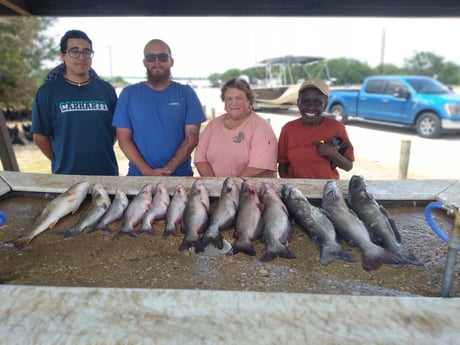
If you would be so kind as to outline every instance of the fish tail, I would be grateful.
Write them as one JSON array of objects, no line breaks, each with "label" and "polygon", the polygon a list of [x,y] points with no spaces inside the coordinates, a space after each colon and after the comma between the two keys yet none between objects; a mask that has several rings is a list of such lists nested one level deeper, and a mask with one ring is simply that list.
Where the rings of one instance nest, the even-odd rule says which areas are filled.
[{"label": "fish tail", "polygon": [[377,269],[384,263],[392,265],[400,265],[405,263],[403,259],[398,255],[394,254],[383,248],[379,247],[379,249],[370,254],[363,254],[362,261],[362,267],[367,271],[369,271]]},{"label": "fish tail", "polygon": [[187,240],[184,238],[183,242],[181,243],[179,247],[179,251],[183,251],[187,249],[193,248],[195,249],[195,253],[203,252],[204,251],[204,247],[202,241],[199,239],[191,241]]},{"label": "fish tail", "polygon": [[136,237],[138,236],[136,232],[132,229],[126,229],[122,228],[113,238],[113,239],[118,238],[124,235],[128,235],[132,237]]},{"label": "fish tail", "polygon": [[329,264],[335,259],[339,259],[350,262],[355,262],[356,258],[352,254],[345,250],[336,242],[332,242],[324,245],[320,246],[320,264],[324,266]]},{"label": "fish tail", "polygon": [[21,236],[23,237],[18,237],[18,238],[11,241],[4,242],[3,247],[7,247],[17,249],[15,250],[20,250],[26,247],[32,240],[32,238],[27,236]]},{"label": "fish tail", "polygon": [[180,234],[180,232],[179,232],[174,224],[170,225],[167,225],[164,230],[163,235],[163,237],[167,237],[171,234],[175,236],[179,236]]},{"label": "fish tail", "polygon": [[241,252],[251,256],[255,256],[256,255],[256,251],[251,241],[241,240],[236,240],[232,246],[232,254],[235,254]]},{"label": "fish tail", "polygon": [[142,224],[142,225],[138,231],[138,234],[142,233],[146,233],[153,236],[155,233],[154,227],[150,224]]},{"label": "fish tail", "polygon": [[105,231],[103,232],[108,232],[110,231],[107,225],[105,224],[97,224],[97,225],[87,231],[89,233],[95,232],[96,230]]},{"label": "fish tail", "polygon": [[73,237],[81,232],[78,228],[72,228],[66,231],[62,231],[58,232],[58,233],[63,235],[63,239],[68,239],[72,237]]},{"label": "fish tail", "polygon": [[203,237],[203,246],[205,247],[209,244],[211,244],[218,249],[222,249],[223,247],[223,239],[221,234],[219,233],[221,232],[214,233],[211,235],[210,235],[205,232],[204,236]]},{"label": "fish tail", "polygon": [[286,259],[292,259],[296,258],[294,254],[287,248],[287,246],[280,244],[282,245],[274,246],[267,246],[267,248],[259,260],[262,262],[266,262],[274,260],[276,257],[280,257]]},{"label": "fish tail", "polygon": [[401,248],[401,249],[399,253],[398,253],[401,258],[407,263],[418,266],[423,266],[423,262],[418,259],[415,255],[406,248],[402,247]]}]

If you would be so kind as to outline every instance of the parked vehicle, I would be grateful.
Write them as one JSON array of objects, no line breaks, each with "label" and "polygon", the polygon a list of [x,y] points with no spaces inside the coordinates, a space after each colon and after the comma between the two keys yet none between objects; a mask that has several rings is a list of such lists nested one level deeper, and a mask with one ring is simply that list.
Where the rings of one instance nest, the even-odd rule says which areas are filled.
[{"label": "parked vehicle", "polygon": [[460,95],[456,94],[444,85],[432,78],[423,76],[404,76],[372,76],[365,79],[362,84],[360,89],[330,89],[328,105],[325,111],[344,123],[348,122],[350,118],[356,118],[361,120],[378,122],[414,128],[421,137],[432,138],[439,138],[445,130],[460,130]]},{"label": "parked vehicle", "polygon": [[[294,66],[298,66],[307,78],[320,78],[326,80],[329,84],[333,83],[335,79],[330,76],[326,59],[324,57],[308,56],[296,56],[290,55],[282,57],[272,58],[261,61],[260,65],[264,66],[265,70],[265,79],[259,81],[253,88],[255,95],[255,103],[252,108],[257,109],[271,108],[288,109],[297,104],[298,91],[304,79],[295,79],[294,72]],[[308,69],[317,63],[321,67],[313,74]]]}]

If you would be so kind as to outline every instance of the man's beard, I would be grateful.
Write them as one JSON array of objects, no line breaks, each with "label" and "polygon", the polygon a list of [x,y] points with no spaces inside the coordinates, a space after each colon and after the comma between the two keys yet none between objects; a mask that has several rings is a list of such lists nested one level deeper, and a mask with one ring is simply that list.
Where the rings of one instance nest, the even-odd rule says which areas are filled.
[{"label": "man's beard", "polygon": [[157,73],[153,74],[150,70],[147,70],[147,77],[149,82],[154,83],[163,83],[169,81],[171,76],[170,71],[168,68],[167,70],[165,70],[161,73]]}]

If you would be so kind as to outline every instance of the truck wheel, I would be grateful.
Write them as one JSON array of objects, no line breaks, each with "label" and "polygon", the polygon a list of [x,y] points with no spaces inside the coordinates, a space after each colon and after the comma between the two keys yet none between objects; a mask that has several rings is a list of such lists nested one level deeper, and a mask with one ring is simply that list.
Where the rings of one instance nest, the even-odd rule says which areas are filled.
[{"label": "truck wheel", "polygon": [[416,130],[419,136],[427,138],[438,138],[441,136],[442,130],[441,122],[438,116],[434,113],[431,112],[427,112],[420,115],[416,122]]},{"label": "truck wheel", "polygon": [[336,104],[331,107],[330,112],[334,117],[337,120],[345,124],[348,122],[348,116],[345,112],[345,111],[344,107],[340,104]]}]

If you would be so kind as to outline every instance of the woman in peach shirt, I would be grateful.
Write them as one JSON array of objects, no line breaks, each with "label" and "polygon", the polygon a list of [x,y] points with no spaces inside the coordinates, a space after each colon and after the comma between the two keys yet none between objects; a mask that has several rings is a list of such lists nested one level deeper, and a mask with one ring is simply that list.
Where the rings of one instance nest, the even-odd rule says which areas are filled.
[{"label": "woman in peach shirt", "polygon": [[210,121],[200,135],[199,141],[195,154],[194,162],[200,176],[213,176],[226,177],[230,176],[251,177],[276,177],[277,155],[277,138],[269,122],[254,112],[252,108],[254,101],[254,95],[248,83],[241,79],[234,78],[226,82],[221,89],[221,98],[225,105],[226,113]]}]

